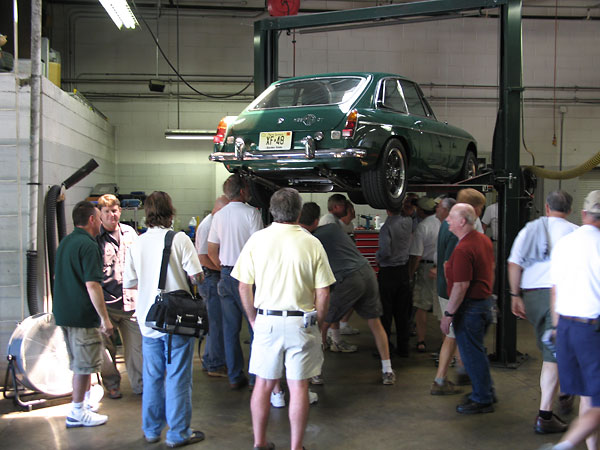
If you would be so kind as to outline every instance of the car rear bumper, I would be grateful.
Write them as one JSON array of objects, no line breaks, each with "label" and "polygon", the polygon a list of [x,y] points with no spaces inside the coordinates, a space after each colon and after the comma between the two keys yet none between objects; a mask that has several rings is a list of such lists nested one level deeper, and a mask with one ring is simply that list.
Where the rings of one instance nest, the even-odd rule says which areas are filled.
[{"label": "car rear bumper", "polygon": [[357,158],[361,159],[367,157],[367,151],[363,149],[357,149],[348,148],[344,149],[326,149],[314,150],[314,156],[303,150],[273,151],[266,151],[242,152],[238,154],[235,152],[214,152],[208,157],[212,161],[222,162],[227,161],[281,161],[290,162],[294,161],[303,162],[311,161],[328,160],[340,158]]}]

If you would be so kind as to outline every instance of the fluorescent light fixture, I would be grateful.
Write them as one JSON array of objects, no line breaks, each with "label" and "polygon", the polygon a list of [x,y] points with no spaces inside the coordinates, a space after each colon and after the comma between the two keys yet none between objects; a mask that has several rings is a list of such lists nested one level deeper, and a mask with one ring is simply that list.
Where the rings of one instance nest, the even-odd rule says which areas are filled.
[{"label": "fluorescent light fixture", "polygon": [[216,131],[208,130],[193,130],[173,129],[169,129],[165,131],[165,138],[170,139],[193,140],[212,140],[216,133]]},{"label": "fluorescent light fixture", "polygon": [[139,25],[139,24],[128,4],[126,0],[99,0],[117,27],[120,29],[124,26],[125,28],[132,29]]}]

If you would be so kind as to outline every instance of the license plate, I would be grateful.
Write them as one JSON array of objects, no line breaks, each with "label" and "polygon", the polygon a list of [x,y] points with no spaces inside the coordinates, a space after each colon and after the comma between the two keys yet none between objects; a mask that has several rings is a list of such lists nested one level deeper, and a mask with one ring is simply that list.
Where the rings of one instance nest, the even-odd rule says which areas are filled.
[{"label": "license plate", "polygon": [[259,140],[259,150],[287,150],[291,149],[292,139],[292,131],[282,131],[280,132],[261,132]]}]

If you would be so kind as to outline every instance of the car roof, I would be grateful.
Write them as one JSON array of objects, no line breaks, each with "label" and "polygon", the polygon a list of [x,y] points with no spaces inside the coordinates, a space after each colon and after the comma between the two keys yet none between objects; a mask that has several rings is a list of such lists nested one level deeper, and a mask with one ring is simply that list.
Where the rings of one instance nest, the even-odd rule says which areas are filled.
[{"label": "car roof", "polygon": [[379,72],[339,72],[337,73],[329,73],[306,75],[294,77],[280,79],[275,83],[307,79],[334,77],[347,76],[372,77],[377,80],[378,79],[389,77],[394,77],[412,81],[403,76],[395,74]]}]

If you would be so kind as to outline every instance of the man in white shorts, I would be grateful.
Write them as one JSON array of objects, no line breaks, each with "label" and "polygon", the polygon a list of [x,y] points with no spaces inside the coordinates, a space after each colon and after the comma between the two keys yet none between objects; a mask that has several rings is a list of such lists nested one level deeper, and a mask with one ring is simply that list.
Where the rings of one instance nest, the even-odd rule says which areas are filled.
[{"label": "man in white shorts", "polygon": [[329,286],[335,282],[325,251],[319,240],[302,229],[298,224],[302,201],[298,191],[284,187],[272,195],[269,209],[275,221],[267,228],[253,234],[243,248],[231,274],[239,283],[240,296],[248,319],[254,331],[249,372],[256,374],[256,381],[251,400],[251,407],[255,450],[274,449],[274,444],[267,441],[266,432],[269,417],[271,392],[282,375],[285,364],[287,382],[290,393],[290,409],[291,449],[301,449],[307,422],[309,402],[308,393],[309,378],[321,373],[323,357],[319,327],[324,322],[329,300]]}]

